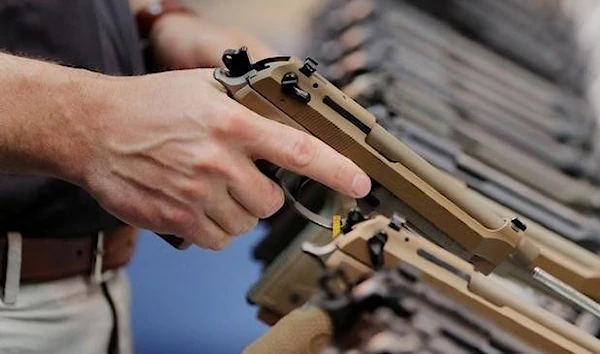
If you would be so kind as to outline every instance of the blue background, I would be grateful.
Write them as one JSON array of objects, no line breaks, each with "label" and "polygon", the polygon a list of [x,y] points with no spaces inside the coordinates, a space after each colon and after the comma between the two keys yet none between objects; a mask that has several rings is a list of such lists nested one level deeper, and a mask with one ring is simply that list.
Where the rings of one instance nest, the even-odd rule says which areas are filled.
[{"label": "blue background", "polygon": [[257,308],[246,303],[245,295],[249,288],[260,276],[260,265],[251,259],[251,248],[264,234],[265,228],[260,224],[255,230],[238,237],[225,249],[219,252],[203,250],[196,247],[183,251],[176,250],[154,234],[146,231],[141,232],[137,251],[129,267],[132,290],[132,322],[136,354],[176,353],[181,354],[196,353],[223,354],[240,353],[246,345],[262,334],[268,328],[256,319]]}]

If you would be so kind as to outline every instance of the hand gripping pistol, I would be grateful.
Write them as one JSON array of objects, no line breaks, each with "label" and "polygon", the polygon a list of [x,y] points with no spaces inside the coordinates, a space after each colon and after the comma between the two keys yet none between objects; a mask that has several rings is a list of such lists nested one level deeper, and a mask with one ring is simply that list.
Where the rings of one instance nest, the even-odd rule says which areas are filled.
[{"label": "hand gripping pistol", "polygon": [[[544,246],[528,237],[527,226],[516,216],[502,217],[480,197],[469,191],[466,185],[435,168],[378,124],[374,116],[334,86],[316,71],[317,63],[309,58],[303,61],[289,55],[267,58],[252,64],[245,48],[226,50],[223,55],[224,67],[215,70],[214,76],[225,88],[232,98],[260,115],[312,134],[353,161],[366,172],[384,194],[382,203],[374,210],[401,210],[413,228],[423,231],[428,237],[435,233],[435,241],[465,258],[474,266],[475,271],[488,274],[507,261],[526,271],[536,280],[584,307],[598,313],[598,305],[588,297],[600,299],[600,279],[594,274],[580,275],[569,261],[555,252],[544,252]],[[554,276],[542,269],[548,269]]]}]

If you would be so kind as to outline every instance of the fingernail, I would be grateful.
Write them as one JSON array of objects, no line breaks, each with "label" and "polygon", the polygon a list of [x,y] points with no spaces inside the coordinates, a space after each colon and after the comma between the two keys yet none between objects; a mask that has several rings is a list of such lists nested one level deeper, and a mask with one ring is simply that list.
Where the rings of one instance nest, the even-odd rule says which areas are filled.
[{"label": "fingernail", "polygon": [[371,182],[369,177],[364,174],[360,173],[354,176],[352,184],[352,189],[354,193],[356,198],[361,198],[367,195],[369,192],[371,188]]}]

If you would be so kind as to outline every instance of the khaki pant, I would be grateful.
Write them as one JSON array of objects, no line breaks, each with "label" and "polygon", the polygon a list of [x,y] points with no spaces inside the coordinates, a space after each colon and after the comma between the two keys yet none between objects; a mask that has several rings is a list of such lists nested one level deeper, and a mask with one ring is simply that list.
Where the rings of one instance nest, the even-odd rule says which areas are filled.
[{"label": "khaki pant", "polygon": [[[21,285],[16,305],[4,305],[0,300],[0,354],[28,354],[32,353],[55,354],[107,354],[113,323],[111,308],[101,286],[90,283],[87,277],[83,276],[39,284]],[[130,304],[129,281],[124,270],[119,270],[107,280],[106,285],[109,294],[117,310],[119,335],[119,354],[129,354],[133,353],[130,323]]]}]

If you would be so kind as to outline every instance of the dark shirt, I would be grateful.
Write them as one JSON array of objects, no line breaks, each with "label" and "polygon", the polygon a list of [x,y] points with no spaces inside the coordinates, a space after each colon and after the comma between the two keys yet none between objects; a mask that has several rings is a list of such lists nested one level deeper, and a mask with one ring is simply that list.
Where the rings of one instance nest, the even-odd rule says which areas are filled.
[{"label": "dark shirt", "polygon": [[[69,66],[83,68],[114,75],[136,75],[144,72],[141,49],[127,0],[0,0],[0,51],[35,58],[51,60]],[[45,177],[0,175],[0,232],[17,231],[26,234],[69,236],[100,231],[117,226],[121,223],[101,208],[95,200],[83,190],[63,181]]]}]

